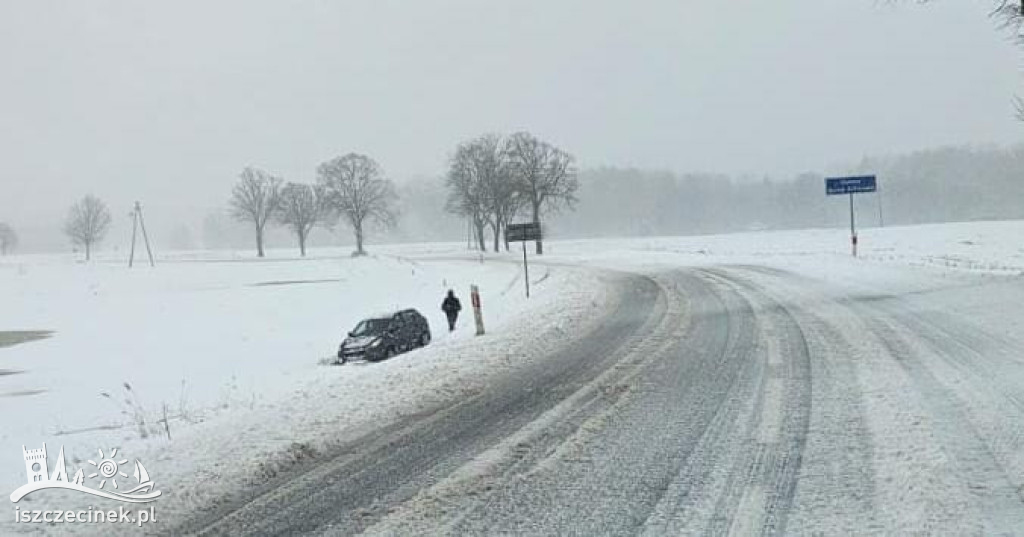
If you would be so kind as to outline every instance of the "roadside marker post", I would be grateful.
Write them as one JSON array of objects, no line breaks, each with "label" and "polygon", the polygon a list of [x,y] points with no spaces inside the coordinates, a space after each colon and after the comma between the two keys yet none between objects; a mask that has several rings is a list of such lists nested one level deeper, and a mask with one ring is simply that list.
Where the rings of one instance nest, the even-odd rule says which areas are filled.
[{"label": "roadside marker post", "polygon": [[474,284],[475,285],[471,285],[471,301],[473,309],[477,336],[481,336],[485,333],[482,315],[482,309],[478,286]]},{"label": "roadside marker post", "polygon": [[852,253],[853,257],[857,257],[858,237],[856,231],[854,200],[854,194],[863,193],[876,192],[877,188],[877,180],[875,175],[867,175],[865,176],[856,176],[846,177],[826,178],[826,195],[849,195],[850,217],[850,232]]},{"label": "roadside marker post", "polygon": [[524,279],[526,298],[530,297],[528,265],[526,242],[533,241],[538,241],[542,239],[541,225],[537,222],[530,223],[514,224],[507,224],[505,232],[506,242],[521,242],[523,247],[523,257]]}]

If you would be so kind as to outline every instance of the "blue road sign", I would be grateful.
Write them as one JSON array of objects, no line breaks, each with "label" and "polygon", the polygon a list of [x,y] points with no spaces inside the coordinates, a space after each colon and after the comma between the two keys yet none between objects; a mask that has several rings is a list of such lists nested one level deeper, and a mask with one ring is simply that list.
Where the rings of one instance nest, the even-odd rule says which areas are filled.
[{"label": "blue road sign", "polygon": [[830,178],[826,178],[826,191],[827,195],[851,194],[857,193],[876,192],[876,177],[872,175],[868,176],[861,176]]}]

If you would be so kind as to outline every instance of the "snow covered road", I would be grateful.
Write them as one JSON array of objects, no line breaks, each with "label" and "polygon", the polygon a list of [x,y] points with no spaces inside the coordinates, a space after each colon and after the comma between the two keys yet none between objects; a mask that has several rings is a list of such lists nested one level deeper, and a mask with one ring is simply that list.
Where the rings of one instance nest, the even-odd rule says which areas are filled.
[{"label": "snow covered road", "polygon": [[1024,529],[1024,345],[1020,337],[1024,292],[1019,278],[992,277],[932,278],[900,271],[869,270],[839,262],[843,275],[867,274],[838,281],[821,276],[825,272],[739,264],[637,269],[616,279],[617,304],[597,327],[564,349],[458,403],[375,432],[328,457],[284,475],[256,494],[238,497],[174,530],[205,533],[446,534],[958,534],[1011,535]]}]

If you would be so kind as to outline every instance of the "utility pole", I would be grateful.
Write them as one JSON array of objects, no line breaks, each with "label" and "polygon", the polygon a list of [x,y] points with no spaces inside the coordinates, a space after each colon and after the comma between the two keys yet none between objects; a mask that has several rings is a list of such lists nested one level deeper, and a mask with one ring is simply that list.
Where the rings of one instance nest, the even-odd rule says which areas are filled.
[{"label": "utility pole", "polygon": [[138,211],[134,207],[130,214],[133,223],[132,226],[132,235],[130,248],[129,267],[130,269],[133,265],[133,262],[135,249],[137,229],[138,225]]},{"label": "utility pole", "polygon": [[149,241],[147,232],[145,227],[143,215],[140,202],[136,201],[131,214],[133,220],[131,248],[130,249],[129,268],[133,267],[137,230],[141,229],[149,260],[151,267],[155,266],[155,264]]}]

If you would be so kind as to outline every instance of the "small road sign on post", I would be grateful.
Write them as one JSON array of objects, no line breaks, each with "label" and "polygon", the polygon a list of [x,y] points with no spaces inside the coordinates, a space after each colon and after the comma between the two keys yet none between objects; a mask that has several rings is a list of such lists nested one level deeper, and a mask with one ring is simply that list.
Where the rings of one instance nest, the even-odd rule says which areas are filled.
[{"label": "small road sign on post", "polygon": [[840,195],[845,194],[849,195],[850,213],[851,243],[853,256],[857,257],[857,250],[858,240],[856,232],[854,206],[854,200],[853,195],[859,193],[868,193],[877,191],[877,183],[876,176],[872,175],[859,176],[828,178],[826,180],[826,195]]},{"label": "small road sign on post", "polygon": [[539,223],[533,222],[534,223],[510,224],[506,227],[506,242],[521,242],[523,249],[524,279],[527,299],[530,295],[526,242],[542,240],[542,235],[541,228]]}]

